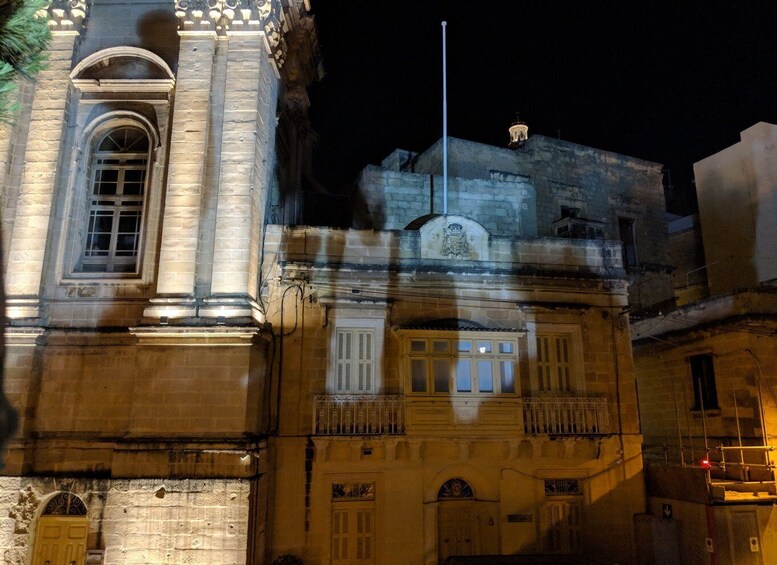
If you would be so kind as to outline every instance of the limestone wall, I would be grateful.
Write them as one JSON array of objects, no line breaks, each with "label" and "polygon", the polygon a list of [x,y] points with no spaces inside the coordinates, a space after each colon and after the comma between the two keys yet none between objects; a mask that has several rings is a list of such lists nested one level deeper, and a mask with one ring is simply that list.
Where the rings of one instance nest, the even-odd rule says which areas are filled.
[{"label": "limestone wall", "polygon": [[[112,472],[114,476],[247,476],[256,470],[239,462],[239,453],[219,454],[219,450],[250,449],[250,440],[266,432],[268,414],[266,405],[268,360],[264,347],[252,347],[250,332],[242,345],[219,345],[215,329],[209,343],[193,346],[150,344],[126,333],[94,334],[52,332],[36,338],[8,346],[6,358],[6,391],[11,402],[23,416],[20,428],[10,446],[4,473],[25,472]],[[132,450],[144,455],[133,461]],[[179,456],[172,456],[177,449],[183,450]]]},{"label": "limestone wall", "polygon": [[777,260],[773,243],[777,230],[774,188],[777,183],[777,168],[775,164],[775,144],[777,140],[777,126],[761,122],[741,132],[741,141],[694,164],[701,227],[708,272],[710,291],[713,295],[772,281],[777,277]]},{"label": "limestone wall", "polygon": [[35,542],[36,521],[49,498],[56,492],[70,492],[82,499],[88,509],[89,527],[87,547],[91,549],[105,549],[105,564],[126,565],[144,563],[204,563],[224,565],[239,565],[247,563],[250,482],[242,480],[126,480],[52,478],[0,478],[0,504],[5,510],[0,521],[0,544],[4,563],[8,565],[23,565],[29,562],[30,549]]},{"label": "limestone wall", "polygon": [[563,271],[617,276],[622,272],[619,242],[609,242],[556,238],[520,239],[505,237],[489,237],[478,261],[460,261],[454,266],[449,258],[428,259],[422,247],[421,236],[415,230],[397,231],[345,230],[321,228],[294,228],[269,225],[265,238],[267,265],[272,265],[274,261],[295,261],[344,265],[389,265],[395,263],[410,267],[427,266],[434,269],[469,268],[489,271],[525,269],[550,272]]},{"label": "limestone wall", "polygon": [[[367,167],[362,171],[359,181],[359,199],[355,205],[354,227],[391,230],[403,229],[419,217],[432,213],[443,214],[443,180],[441,176],[392,171],[375,167]],[[535,237],[537,233],[535,188],[528,182],[522,181],[508,182],[497,180],[487,176],[481,179],[449,178],[448,187],[448,213],[466,216],[478,222],[493,236],[522,237]]]},{"label": "limestone wall", "polygon": [[332,554],[332,512],[337,503],[331,499],[333,483],[367,481],[375,484],[373,542],[379,563],[437,563],[440,501],[437,494],[443,482],[454,477],[464,479],[474,489],[473,511],[477,513],[478,530],[471,532],[480,553],[491,554],[538,553],[547,548],[550,531],[546,503],[554,501],[545,496],[544,483],[545,478],[579,477],[582,494],[564,500],[582,503],[583,520],[581,534],[586,551],[614,562],[631,563],[633,543],[631,529],[631,514],[644,511],[639,438],[626,438],[624,458],[618,452],[620,445],[614,437],[597,443],[587,440],[440,439],[431,436],[423,438],[386,437],[342,438],[314,438],[311,458],[305,463],[305,442],[291,437],[277,439],[278,465],[275,520],[278,526],[273,557],[288,552],[303,556],[308,564],[328,563]]},{"label": "limestone wall", "polygon": [[[562,217],[562,207],[574,210],[578,217],[599,222],[605,239],[616,241],[630,237],[620,233],[622,222],[631,223],[636,251],[635,263],[627,266],[632,277],[631,302],[635,307],[647,307],[673,300],[673,294],[667,247],[667,229],[661,165],[635,158],[542,136],[532,136],[524,149],[516,151],[449,137],[449,213],[464,215],[480,223],[494,236],[529,237],[556,237],[554,222]],[[441,140],[400,167],[386,168],[368,167],[363,171],[357,192],[354,226],[375,229],[403,229],[419,217],[432,213],[442,214]]]}]

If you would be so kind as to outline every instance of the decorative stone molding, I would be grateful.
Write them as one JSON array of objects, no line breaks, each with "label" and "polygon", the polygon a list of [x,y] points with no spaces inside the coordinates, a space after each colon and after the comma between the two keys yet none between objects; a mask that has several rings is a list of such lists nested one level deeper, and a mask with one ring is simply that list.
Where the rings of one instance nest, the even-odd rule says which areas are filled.
[{"label": "decorative stone molding", "polygon": [[282,12],[279,0],[176,0],[176,13],[180,22],[180,31],[185,32],[217,32],[222,33],[233,32],[263,32],[268,24]]},{"label": "decorative stone molding", "polygon": [[308,0],[176,0],[175,7],[179,23],[180,33],[215,33],[229,35],[244,33],[262,34],[267,52],[271,56],[277,75],[286,61],[289,49],[285,37],[298,27],[311,45],[310,52],[315,53],[318,60],[318,46]]},{"label": "decorative stone molding", "polygon": [[488,260],[489,252],[488,248],[489,234],[480,224],[466,217],[450,215],[451,216],[438,216],[426,222],[419,230],[421,238],[421,252],[422,258],[441,259],[453,261],[470,260]]},{"label": "decorative stone molding", "polygon": [[49,26],[52,33],[65,33],[80,34],[83,29],[83,24],[87,17],[89,8],[91,2],[86,0],[50,0],[47,7],[42,9],[38,13],[39,16],[47,17],[49,22]]},{"label": "decorative stone molding", "polygon": [[28,485],[19,491],[17,502],[12,505],[8,513],[8,517],[14,519],[14,534],[25,534],[29,533],[31,524],[41,500],[38,494],[34,491],[30,485]]}]

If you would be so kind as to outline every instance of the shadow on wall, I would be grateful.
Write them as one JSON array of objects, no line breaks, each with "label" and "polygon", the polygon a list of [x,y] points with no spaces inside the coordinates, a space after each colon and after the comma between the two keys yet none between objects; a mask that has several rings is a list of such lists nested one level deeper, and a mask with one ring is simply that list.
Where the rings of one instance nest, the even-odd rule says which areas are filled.
[{"label": "shadow on wall", "polygon": [[163,58],[170,66],[173,72],[177,72],[177,61],[179,48],[178,33],[178,22],[173,10],[160,10],[147,11],[138,21],[136,31],[140,41],[139,47],[149,50]]}]

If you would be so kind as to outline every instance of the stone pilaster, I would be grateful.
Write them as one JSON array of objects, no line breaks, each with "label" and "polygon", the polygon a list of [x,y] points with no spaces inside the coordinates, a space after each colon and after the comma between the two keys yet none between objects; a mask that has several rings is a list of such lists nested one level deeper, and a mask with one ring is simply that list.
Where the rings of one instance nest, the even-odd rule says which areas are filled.
[{"label": "stone pilaster", "polygon": [[263,223],[264,204],[272,176],[273,152],[275,132],[275,100],[277,96],[277,80],[263,56],[264,46],[260,32],[228,32],[229,39],[221,152],[221,175],[219,183],[211,293],[200,313],[210,317],[230,317],[257,316],[252,302],[256,298],[257,284],[257,263],[251,259],[258,257]]},{"label": "stone pilaster", "polygon": [[[274,164],[275,108],[281,71],[289,53],[285,35],[296,33],[307,38],[313,47],[308,51],[317,53],[314,28],[301,22],[310,18],[305,0],[175,0],[181,41],[158,277],[157,294],[145,312],[147,318],[158,319],[188,318],[198,316],[217,318],[260,318],[256,304],[260,249],[265,207]],[[219,36],[219,49],[226,47],[226,78],[215,233],[201,233],[202,199],[206,162],[211,97],[223,94],[213,91],[213,70],[216,41]],[[195,296],[197,249],[202,238],[214,238],[210,296],[199,302]]]},{"label": "stone pilaster", "polygon": [[203,185],[205,174],[210,110],[211,90],[217,34],[221,12],[210,8],[213,0],[178,0],[176,8],[180,23],[179,69],[177,77],[169,155],[169,163],[158,271],[157,295],[143,314],[151,318],[186,318],[196,316],[194,292]]},{"label": "stone pilaster", "polygon": [[39,12],[39,16],[48,18],[52,35],[47,54],[47,65],[38,75],[31,108],[29,132],[35,136],[35,143],[28,143],[24,157],[24,166],[17,204],[16,216],[10,240],[6,282],[7,302],[7,315],[12,319],[37,319],[40,314],[40,291],[52,203],[59,173],[60,149],[67,121],[67,108],[70,80],[69,76],[75,41],[82,31],[89,4],[84,0],[55,0]]}]

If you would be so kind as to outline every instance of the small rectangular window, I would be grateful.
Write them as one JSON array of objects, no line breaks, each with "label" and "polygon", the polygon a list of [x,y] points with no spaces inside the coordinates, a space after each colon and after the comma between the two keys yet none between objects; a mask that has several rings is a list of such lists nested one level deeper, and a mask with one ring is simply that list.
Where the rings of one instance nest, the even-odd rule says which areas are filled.
[{"label": "small rectangular window", "polygon": [[636,239],[634,225],[634,219],[618,217],[619,234],[622,245],[622,259],[624,268],[629,269],[635,269],[638,265],[636,247]]},{"label": "small rectangular window", "polygon": [[698,410],[719,409],[718,403],[714,370],[713,356],[710,354],[693,355],[689,359],[693,387],[694,403],[693,409]]}]

